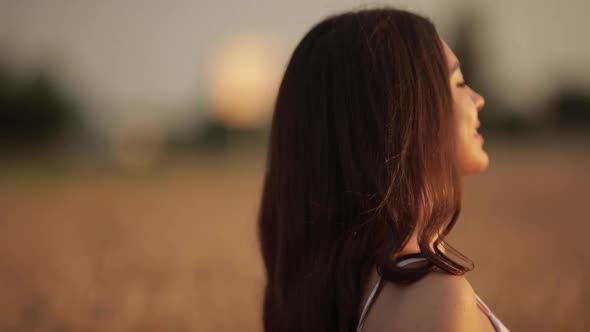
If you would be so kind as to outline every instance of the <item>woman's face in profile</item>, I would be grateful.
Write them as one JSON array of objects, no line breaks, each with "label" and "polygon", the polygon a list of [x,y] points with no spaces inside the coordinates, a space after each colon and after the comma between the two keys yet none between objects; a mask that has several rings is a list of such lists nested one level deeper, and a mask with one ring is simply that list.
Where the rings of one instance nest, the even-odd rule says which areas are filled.
[{"label": "woman's face in profile", "polygon": [[487,154],[483,149],[484,138],[476,131],[480,124],[478,114],[482,109],[485,103],[483,97],[470,88],[465,82],[459,66],[459,62],[456,56],[446,43],[442,41],[445,54],[450,75],[450,86],[453,102],[453,109],[457,123],[458,135],[458,160],[462,175],[468,175],[478,173],[484,171],[490,162]]}]

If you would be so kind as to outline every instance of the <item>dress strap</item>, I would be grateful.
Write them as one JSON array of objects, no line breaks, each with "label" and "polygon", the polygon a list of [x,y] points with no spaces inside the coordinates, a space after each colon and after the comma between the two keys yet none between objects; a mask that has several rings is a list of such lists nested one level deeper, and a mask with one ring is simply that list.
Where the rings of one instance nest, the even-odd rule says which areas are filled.
[{"label": "dress strap", "polygon": [[412,263],[426,260],[426,258],[422,257],[408,257],[410,258],[405,258],[399,261],[397,264],[399,267],[403,267]]},{"label": "dress strap", "polygon": [[[376,297],[382,288],[384,283],[383,279],[379,278],[378,282],[376,283],[365,304],[358,323],[357,326],[356,332],[361,332],[366,316],[368,312],[373,304]],[[405,256],[396,263],[399,267],[403,267],[409,264],[420,261],[426,260],[426,258],[418,256],[420,254],[411,254]]]},{"label": "dress strap", "polygon": [[508,328],[498,319],[492,311],[484,302],[479,296],[476,292],[475,296],[476,296],[477,303],[480,308],[488,317],[497,332],[509,332]]},{"label": "dress strap", "polygon": [[374,287],[365,304],[358,323],[357,326],[356,332],[361,332],[364,323],[365,317],[373,303],[374,303],[374,299],[383,286],[383,279],[379,278],[379,280]]}]

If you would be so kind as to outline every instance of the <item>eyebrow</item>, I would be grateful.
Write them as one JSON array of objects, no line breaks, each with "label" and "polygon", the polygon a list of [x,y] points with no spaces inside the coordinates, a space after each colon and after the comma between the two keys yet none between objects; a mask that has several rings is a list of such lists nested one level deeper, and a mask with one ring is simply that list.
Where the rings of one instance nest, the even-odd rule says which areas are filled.
[{"label": "eyebrow", "polygon": [[457,62],[454,62],[450,69],[450,73],[452,74],[453,73],[460,68],[460,64],[459,61],[455,61]]}]

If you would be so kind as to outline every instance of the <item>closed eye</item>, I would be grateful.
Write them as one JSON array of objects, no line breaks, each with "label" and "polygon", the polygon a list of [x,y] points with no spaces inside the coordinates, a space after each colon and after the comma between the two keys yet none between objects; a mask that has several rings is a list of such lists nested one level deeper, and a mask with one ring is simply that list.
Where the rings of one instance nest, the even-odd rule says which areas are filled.
[{"label": "closed eye", "polygon": [[456,85],[459,87],[465,87],[467,85],[465,81],[461,82]]}]

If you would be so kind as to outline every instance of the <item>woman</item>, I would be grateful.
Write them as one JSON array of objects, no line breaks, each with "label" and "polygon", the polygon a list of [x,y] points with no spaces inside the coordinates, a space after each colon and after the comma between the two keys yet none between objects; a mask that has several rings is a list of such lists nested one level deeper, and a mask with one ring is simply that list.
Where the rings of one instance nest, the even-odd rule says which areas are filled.
[{"label": "woman", "polygon": [[454,54],[439,37],[432,22],[420,16],[396,9],[374,9],[347,13],[327,18],[312,28],[295,49],[282,80],[273,117],[268,161],[259,216],[259,231],[267,281],[263,309],[264,331],[507,331],[475,293],[463,275],[474,265],[443,241],[459,217],[462,195],[462,176],[482,172],[488,167],[488,157],[483,148],[483,138],[477,133],[479,112],[484,104],[484,99],[465,84]]}]

